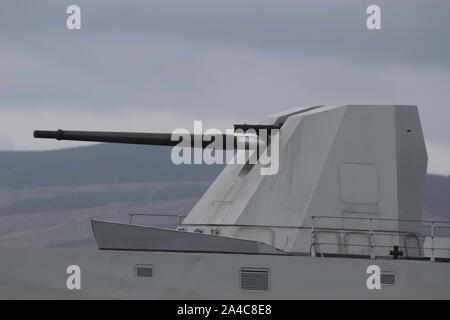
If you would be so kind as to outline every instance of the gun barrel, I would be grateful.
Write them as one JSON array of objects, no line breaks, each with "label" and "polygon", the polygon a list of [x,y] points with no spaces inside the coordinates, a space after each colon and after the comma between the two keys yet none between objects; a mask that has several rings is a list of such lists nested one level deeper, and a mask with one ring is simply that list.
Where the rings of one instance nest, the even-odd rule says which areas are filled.
[{"label": "gun barrel", "polygon": [[[60,129],[56,131],[46,131],[40,130],[34,131],[34,138],[40,138],[62,140],[82,141],[93,142],[118,143],[148,145],[173,146],[179,145],[180,142],[188,140],[191,144],[190,145],[182,144],[180,146],[207,148],[216,139],[216,135],[205,136],[192,134],[185,136],[176,135],[178,139],[173,139],[173,135],[170,133],[157,133],[111,132],[87,131],[72,131]],[[248,147],[250,143],[238,144],[238,139],[242,139],[241,137],[223,134],[221,135],[222,143],[215,144],[214,147],[218,149],[233,149],[237,148]]]},{"label": "gun barrel", "polygon": [[116,132],[83,131],[71,131],[67,130],[45,131],[38,130],[34,132],[34,138],[43,138],[61,140],[83,141],[92,142],[120,143],[131,144],[157,145],[170,146],[178,145],[179,141],[171,141],[171,133],[150,133]]}]

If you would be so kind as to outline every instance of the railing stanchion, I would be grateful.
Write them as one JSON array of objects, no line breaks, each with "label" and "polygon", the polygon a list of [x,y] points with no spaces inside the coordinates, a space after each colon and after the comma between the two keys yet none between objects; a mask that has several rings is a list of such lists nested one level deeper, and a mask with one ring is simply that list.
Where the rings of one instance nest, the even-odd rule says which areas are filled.
[{"label": "railing stanchion", "polygon": [[316,252],[315,248],[316,244],[315,227],[315,216],[311,216],[312,220],[311,237],[311,244],[310,246],[311,256],[316,257]]},{"label": "railing stanchion", "polygon": [[433,263],[435,260],[435,243],[434,239],[435,235],[435,224],[433,220],[431,223],[431,255],[430,259]]},{"label": "railing stanchion", "polygon": [[370,257],[371,259],[375,259],[374,245],[374,241],[373,224],[373,219],[371,218],[369,218],[370,226]]}]

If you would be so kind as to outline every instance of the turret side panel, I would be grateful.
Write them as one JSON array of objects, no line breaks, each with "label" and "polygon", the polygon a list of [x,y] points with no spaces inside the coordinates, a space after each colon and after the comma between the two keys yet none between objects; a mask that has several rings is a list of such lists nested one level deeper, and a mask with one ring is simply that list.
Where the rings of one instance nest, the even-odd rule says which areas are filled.
[{"label": "turret side panel", "polygon": [[287,139],[280,152],[280,166],[278,174],[271,176],[265,176],[237,222],[241,224],[250,224],[256,222],[265,225],[296,226],[303,225],[305,212],[312,197],[315,193],[316,187],[322,173],[342,119],[344,108],[336,108],[321,112],[304,115],[292,116],[286,122],[283,128],[283,139]]},{"label": "turret side panel", "polygon": [[[397,175],[398,209],[399,219],[422,219],[422,206],[427,165],[427,155],[418,113],[416,106],[396,106],[396,145],[397,151],[396,155],[397,165]],[[406,230],[419,232],[420,225],[416,223],[403,222],[400,228]]]},{"label": "turret side panel", "polygon": [[345,115],[330,151],[327,161],[317,185],[316,191],[308,209],[308,216],[318,215],[329,216],[351,216],[396,218],[397,200],[395,153],[395,109],[391,106],[347,106]]}]

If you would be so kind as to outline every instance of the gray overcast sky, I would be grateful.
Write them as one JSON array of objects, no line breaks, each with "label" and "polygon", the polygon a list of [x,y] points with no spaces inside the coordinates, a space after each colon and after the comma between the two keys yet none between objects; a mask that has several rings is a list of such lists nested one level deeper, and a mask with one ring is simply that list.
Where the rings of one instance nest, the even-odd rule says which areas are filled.
[{"label": "gray overcast sky", "polygon": [[[269,114],[297,106],[323,104],[415,104],[419,106],[429,154],[429,171],[450,175],[450,0],[335,1],[237,0],[87,1],[37,1],[3,0],[0,5],[0,149],[30,150],[72,146],[77,144],[32,140],[32,129],[85,129],[150,131],[171,130],[180,126],[191,128],[193,120],[204,120],[207,126],[225,128],[236,122],[254,122]],[[66,7],[71,4],[80,5],[82,12],[82,29],[77,31],[66,30]],[[369,4],[378,4],[381,8],[382,30],[370,31],[366,28],[366,9]]]}]

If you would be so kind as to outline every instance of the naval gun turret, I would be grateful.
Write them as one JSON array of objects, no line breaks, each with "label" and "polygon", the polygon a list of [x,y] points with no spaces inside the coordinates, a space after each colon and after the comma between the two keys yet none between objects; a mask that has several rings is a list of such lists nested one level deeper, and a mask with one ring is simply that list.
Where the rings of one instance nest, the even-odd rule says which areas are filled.
[{"label": "naval gun turret", "polygon": [[[259,129],[279,129],[279,170],[273,175],[261,175],[262,163],[228,165],[201,198],[180,226],[178,231],[164,232],[155,228],[137,229],[132,226],[93,221],[93,226],[99,247],[129,249],[133,246],[150,250],[179,250],[220,251],[224,249],[245,252],[344,254],[386,256],[395,244],[406,256],[421,255],[420,225],[415,222],[422,218],[422,204],[427,158],[423,136],[416,106],[378,105],[346,105],[342,106],[318,106],[294,109],[270,116],[257,125],[237,125],[241,129],[254,129],[260,145]],[[35,131],[35,138],[173,146],[180,142],[167,133],[131,133],[67,131]],[[232,145],[223,143],[223,149],[237,149],[239,138],[233,135],[222,135],[223,140],[232,139]],[[203,141],[196,146],[207,148],[212,140],[193,135],[190,141]],[[171,237],[173,247],[168,248],[164,237]]]}]

